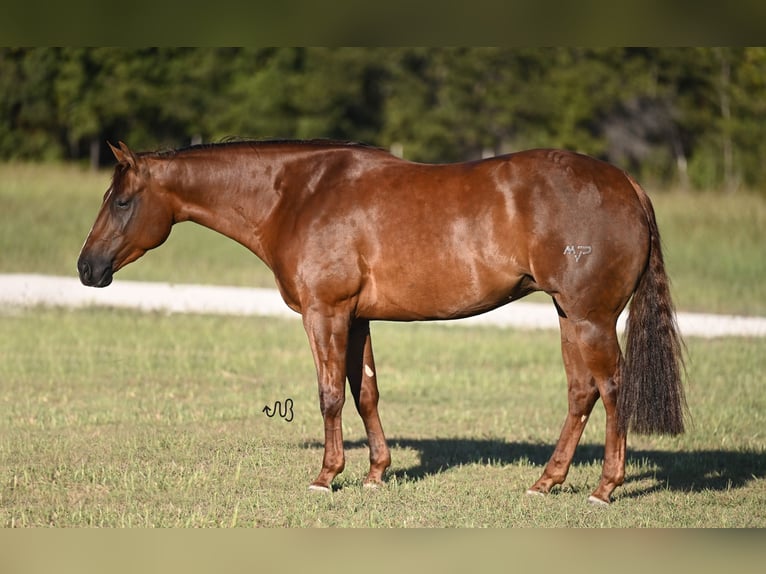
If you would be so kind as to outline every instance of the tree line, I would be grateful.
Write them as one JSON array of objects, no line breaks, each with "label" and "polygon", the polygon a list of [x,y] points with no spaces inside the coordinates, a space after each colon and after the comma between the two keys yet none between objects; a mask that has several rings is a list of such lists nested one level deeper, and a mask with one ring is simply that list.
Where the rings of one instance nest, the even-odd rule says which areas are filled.
[{"label": "tree line", "polygon": [[356,140],[384,147],[411,160],[433,162],[459,161],[534,147],[562,147],[604,158],[654,183],[695,188],[729,190],[766,187],[766,48],[130,48],[102,47],[94,48],[0,48],[0,160],[76,160],[96,165],[110,163],[105,141],[123,140],[135,149],[160,149],[236,137]]}]

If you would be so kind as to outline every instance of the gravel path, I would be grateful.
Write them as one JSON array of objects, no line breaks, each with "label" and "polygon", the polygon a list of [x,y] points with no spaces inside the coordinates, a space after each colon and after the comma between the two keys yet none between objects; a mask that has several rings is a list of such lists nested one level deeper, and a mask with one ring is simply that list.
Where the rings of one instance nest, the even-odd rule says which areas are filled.
[{"label": "gravel path", "polygon": [[[199,313],[299,317],[284,304],[276,289],[204,286],[116,280],[109,288],[97,289],[82,286],[77,278],[24,274],[0,275],[0,309],[18,306],[47,305],[73,307],[99,306],[133,308],[148,311],[161,311],[171,313]],[[474,325],[479,324],[526,329],[558,329],[558,319],[553,305],[521,302],[510,304],[483,315],[444,323],[456,325]],[[681,331],[686,336],[715,337],[728,336],[766,337],[766,317],[749,317],[707,314],[679,313],[678,320]],[[617,327],[622,330],[625,318],[623,314]]]}]

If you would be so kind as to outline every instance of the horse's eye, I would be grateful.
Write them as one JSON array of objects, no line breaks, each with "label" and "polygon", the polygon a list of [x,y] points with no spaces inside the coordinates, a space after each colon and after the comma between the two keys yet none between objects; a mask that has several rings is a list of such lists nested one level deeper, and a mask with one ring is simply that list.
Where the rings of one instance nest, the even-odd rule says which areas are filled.
[{"label": "horse's eye", "polygon": [[130,204],[130,199],[128,198],[120,198],[115,201],[115,203],[116,207],[120,209],[126,209]]}]

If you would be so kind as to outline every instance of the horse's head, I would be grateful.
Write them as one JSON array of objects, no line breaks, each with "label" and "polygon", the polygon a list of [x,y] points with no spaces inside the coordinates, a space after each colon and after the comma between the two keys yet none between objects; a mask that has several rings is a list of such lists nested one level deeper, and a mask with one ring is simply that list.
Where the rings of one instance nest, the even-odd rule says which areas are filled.
[{"label": "horse's head", "polygon": [[86,286],[104,287],[110,284],[114,273],[121,268],[142,256],[145,252],[162,244],[169,235],[173,222],[173,211],[166,192],[152,179],[147,160],[135,154],[121,141],[118,147],[110,146],[118,162],[114,172],[112,184],[106,193],[95,222],[82,248],[77,265],[81,281]]}]

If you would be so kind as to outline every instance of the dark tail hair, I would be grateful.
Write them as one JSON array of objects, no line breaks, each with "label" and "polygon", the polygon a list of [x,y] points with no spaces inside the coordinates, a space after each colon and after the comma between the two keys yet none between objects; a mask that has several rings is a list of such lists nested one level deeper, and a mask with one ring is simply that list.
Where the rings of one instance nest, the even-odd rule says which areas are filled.
[{"label": "dark tail hair", "polygon": [[627,433],[628,429],[641,434],[665,434],[676,435],[684,432],[685,397],[682,380],[685,370],[683,354],[685,349],[678,327],[662,253],[660,236],[651,202],[645,192],[632,178],[628,176],[645,211],[650,235],[650,247],[649,260],[632,297],[625,335],[625,353],[621,368],[621,383],[618,398],[618,426],[621,433]]}]

